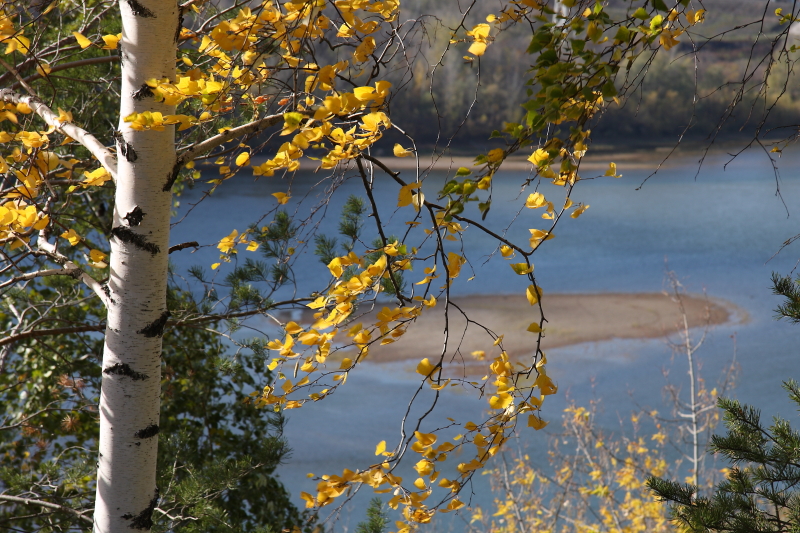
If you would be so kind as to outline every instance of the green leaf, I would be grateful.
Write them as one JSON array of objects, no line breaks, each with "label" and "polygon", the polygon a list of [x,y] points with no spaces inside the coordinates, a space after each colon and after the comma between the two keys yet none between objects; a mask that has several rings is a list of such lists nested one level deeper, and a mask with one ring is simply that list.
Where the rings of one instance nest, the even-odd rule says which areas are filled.
[{"label": "green leaf", "polygon": [[461,167],[456,171],[456,176],[462,177],[465,176],[469,176],[472,172],[471,170],[465,167]]},{"label": "green leaf", "polygon": [[617,31],[614,37],[614,40],[619,41],[624,43],[629,41],[631,35],[631,31],[625,26],[620,26]]},{"label": "green leaf", "polygon": [[669,11],[669,9],[666,5],[663,0],[653,0],[653,7],[658,10],[661,11]]},{"label": "green leaf", "polygon": [[663,21],[663,16],[659,14],[659,15],[654,16],[649,25],[651,31],[655,31],[661,28]]},{"label": "green leaf", "polygon": [[604,98],[611,98],[616,97],[618,93],[616,88],[612,80],[610,80],[604,84],[601,90],[601,93]]}]

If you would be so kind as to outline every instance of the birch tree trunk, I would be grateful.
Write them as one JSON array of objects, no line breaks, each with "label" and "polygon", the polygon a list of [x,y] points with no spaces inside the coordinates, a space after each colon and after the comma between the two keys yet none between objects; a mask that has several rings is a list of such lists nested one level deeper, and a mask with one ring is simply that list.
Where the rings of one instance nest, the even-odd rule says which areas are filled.
[{"label": "birch tree trunk", "polygon": [[174,78],[179,9],[175,0],[120,0],[122,27],[121,53],[122,63],[120,122],[117,139],[118,168],[107,296],[109,300],[100,404],[100,433],[96,507],[94,516],[96,533],[112,533],[151,529],[153,509],[157,506],[156,463],[159,425],[161,335],[169,314],[166,304],[169,222],[171,192],[163,190],[176,165],[174,126],[167,126],[161,131],[136,131],[129,128],[123,118],[134,112],[157,111],[168,115],[175,109],[156,102],[144,81],[151,79]]}]

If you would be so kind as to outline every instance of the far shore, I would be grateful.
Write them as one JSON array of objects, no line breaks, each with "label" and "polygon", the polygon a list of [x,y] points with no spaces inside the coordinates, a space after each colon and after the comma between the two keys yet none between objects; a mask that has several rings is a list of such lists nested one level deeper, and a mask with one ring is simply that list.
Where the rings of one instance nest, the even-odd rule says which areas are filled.
[{"label": "far shore", "polygon": [[[546,320],[541,348],[545,350],[583,343],[599,342],[614,339],[650,339],[674,336],[683,330],[685,317],[673,296],[662,293],[601,293],[597,294],[545,294],[542,300]],[[484,328],[503,336],[502,345],[512,360],[523,360],[536,349],[537,335],[527,331],[528,326],[539,317],[538,307],[531,307],[523,295],[474,295],[453,298],[448,317],[449,334],[446,360],[463,367],[469,375],[484,367],[471,354],[482,349],[488,358],[496,356],[492,338]],[[422,319],[409,326],[407,332],[396,342],[382,346],[373,345],[367,360],[376,363],[418,361],[424,358],[438,360],[443,348],[445,325],[444,303],[440,302],[435,308],[426,310]],[[730,302],[694,294],[681,296],[688,328],[711,327],[736,320],[741,323],[748,321],[747,313]],[[357,320],[369,324],[379,308]],[[468,326],[465,314],[471,322]]]},{"label": "far shore", "polygon": [[[710,157],[717,156],[720,152],[716,151],[705,154],[702,150],[675,149],[671,145],[647,150],[616,150],[605,148],[590,151],[581,161],[580,168],[584,171],[605,171],[611,162],[615,162],[620,170],[647,169],[654,170],[660,166],[664,168],[687,163],[698,163],[703,156]],[[474,156],[460,155],[443,155],[434,157],[429,154],[420,154],[419,167],[421,171],[430,170],[445,171],[449,169],[456,170],[460,167],[474,168]],[[503,163],[501,169],[507,171],[533,171],[533,165],[526,159],[531,153],[509,156]],[[417,159],[413,157],[400,158],[392,156],[379,158],[393,170],[415,170],[417,166]]]},{"label": "far shore", "polygon": [[[700,167],[720,158],[726,163],[733,159],[732,153],[739,152],[740,145],[733,143],[730,150],[726,149],[727,145],[715,144],[712,149],[706,150],[706,145],[669,145],[646,147],[624,147],[613,145],[594,145],[580,161],[581,175],[586,178],[596,171],[599,177],[608,169],[610,163],[615,163],[620,174],[633,170],[647,170],[651,171],[684,165]],[[374,155],[391,170],[405,173],[419,169],[422,174],[432,170],[454,172],[461,167],[476,169],[474,156],[486,150],[477,148],[472,151],[463,148],[455,153],[433,154],[429,148],[422,149],[417,156],[397,157],[391,154]],[[501,166],[501,171],[526,172],[535,172],[533,165],[528,160],[531,150],[517,152],[507,157]],[[301,160],[301,168],[307,171],[317,171],[320,161],[303,156]],[[260,165],[269,159],[265,154],[253,155],[251,165]],[[346,161],[342,164],[356,165],[353,161]],[[208,168],[217,168],[210,163],[206,163]]]}]

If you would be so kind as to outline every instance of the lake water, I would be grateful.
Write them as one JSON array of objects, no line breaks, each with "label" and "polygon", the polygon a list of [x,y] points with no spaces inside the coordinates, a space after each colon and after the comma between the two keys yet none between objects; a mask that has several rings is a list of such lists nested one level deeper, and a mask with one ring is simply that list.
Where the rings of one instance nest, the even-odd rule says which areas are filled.
[{"label": "lake water", "polygon": [[[656,292],[664,288],[665,259],[690,292],[701,292],[733,302],[749,315],[748,321],[713,328],[697,356],[702,362],[702,373],[711,383],[732,358],[736,336],[736,357],[742,371],[732,396],[761,408],[766,416],[780,415],[796,421],[796,413],[780,386],[782,380],[800,376],[798,345],[800,327],[774,320],[774,309],[781,301],[771,294],[770,273],[789,274],[800,255],[792,245],[770,260],[785,240],[800,232],[800,154],[785,155],[779,160],[781,200],[776,194],[776,178],[765,154],[751,151],[722,168],[728,157],[723,154],[709,156],[698,175],[697,157],[678,158],[636,190],[660,159],[654,153],[650,170],[618,168],[623,178],[580,181],[572,198],[592,206],[579,220],[564,219],[552,239],[534,257],[538,283],[551,293]],[[325,401],[290,412],[286,435],[294,451],[293,458],[279,470],[282,480],[296,496],[301,489],[312,493],[315,484],[305,474],[340,473],[343,467],[365,466],[374,460],[374,445],[385,438],[389,444],[397,440],[399,419],[417,384],[412,365],[397,364],[390,366],[365,366],[352,373],[346,386]],[[561,411],[570,399],[585,404],[590,398],[602,398],[601,425],[612,429],[638,404],[662,409],[663,368],[672,366],[670,350],[662,340],[628,340],[580,345],[548,351],[548,373],[559,385],[559,394],[545,402],[544,413],[557,428]],[[277,205],[270,193],[287,191],[287,183],[278,179],[253,180],[242,175],[223,185],[214,195],[198,204],[172,232],[172,244],[193,240],[214,245],[234,228],[241,231]],[[497,244],[471,229],[464,248],[475,269],[476,280],[459,279],[452,289],[458,294],[522,293],[526,280],[506,275],[509,268],[498,259],[484,260]],[[485,223],[496,230],[506,228],[521,203],[517,197],[526,173],[504,172],[494,179],[494,205]],[[295,177],[289,209],[300,214],[319,204],[329,183],[321,176],[305,172]],[[395,213],[397,189],[385,176],[376,178],[376,199],[392,232],[403,232],[408,213]],[[465,393],[445,393],[437,412],[461,420],[478,418],[486,403]],[[336,195],[318,211],[315,221],[323,228],[334,227],[346,196],[362,192],[360,180],[350,179],[338,184]],[[301,291],[328,274],[307,249],[300,249],[295,278]],[[218,253],[213,245],[191,254],[186,251],[172,255],[178,267],[217,262]],[[336,531],[353,530],[371,494],[363,490],[342,517]],[[527,242],[529,227],[545,228],[537,212],[534,220],[520,221],[507,230],[512,241]],[[202,185],[182,196],[178,219],[201,197]],[[524,436],[528,447],[541,447],[547,442],[544,432]],[[474,502],[484,505],[491,500],[482,483],[476,483]],[[680,383],[685,377],[685,366],[676,358],[670,380]],[[457,521],[439,529],[461,531]],[[544,189],[555,198],[554,189]],[[432,426],[444,418],[430,420]]]}]

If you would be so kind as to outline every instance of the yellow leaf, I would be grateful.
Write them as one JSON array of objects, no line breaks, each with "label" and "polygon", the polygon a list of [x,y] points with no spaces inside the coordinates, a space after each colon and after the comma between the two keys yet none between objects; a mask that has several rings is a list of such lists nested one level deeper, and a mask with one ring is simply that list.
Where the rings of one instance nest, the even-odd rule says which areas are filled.
[{"label": "yellow leaf", "polygon": [[535,430],[539,430],[545,427],[547,423],[535,415],[532,414],[528,416],[528,421],[527,425],[534,428]]},{"label": "yellow leaf", "polygon": [[108,172],[104,167],[100,167],[92,171],[85,171],[84,174],[85,178],[83,182],[85,187],[90,186],[99,186],[110,180],[111,176]]},{"label": "yellow leaf", "polygon": [[543,367],[538,367],[539,375],[534,384],[535,387],[538,387],[543,395],[552,395],[557,392],[558,388],[546,374]]},{"label": "yellow leaf", "polygon": [[526,207],[532,209],[540,208],[547,205],[547,201],[544,195],[538,192],[529,195],[526,201]]},{"label": "yellow leaf", "polygon": [[386,442],[387,441],[383,440],[376,446],[375,455],[380,455],[385,451],[386,447]]},{"label": "yellow leaf", "polygon": [[413,200],[413,195],[412,191],[421,187],[421,183],[412,183],[401,187],[399,192],[398,199],[398,207],[403,207],[412,204]]},{"label": "yellow leaf", "polygon": [[242,166],[248,165],[250,161],[250,154],[247,152],[242,152],[242,153],[238,155],[235,161],[236,165],[241,167]]},{"label": "yellow leaf", "polygon": [[554,238],[554,234],[546,231],[535,229],[530,229],[531,236],[530,241],[530,246],[535,249],[542,241],[547,240]]},{"label": "yellow leaf", "polygon": [[106,257],[107,257],[105,253],[101,252],[100,250],[92,249],[90,252],[90,257],[91,261],[96,263],[104,261]]},{"label": "yellow leaf", "polygon": [[434,469],[434,466],[432,462],[426,459],[422,459],[414,466],[415,470],[422,476],[428,475],[432,473]]},{"label": "yellow leaf", "polygon": [[101,49],[108,50],[112,50],[116,49],[121,38],[121,34],[111,35],[107,35],[101,36],[105,44]]},{"label": "yellow leaf", "polygon": [[277,193],[272,193],[272,197],[273,196],[278,200],[279,204],[283,205],[287,203],[291,197],[285,193],[279,192],[275,192]]},{"label": "yellow leaf", "polygon": [[526,296],[530,305],[536,305],[539,301],[541,297],[542,293],[541,287],[537,287],[531,284],[526,290]]},{"label": "yellow leaf", "polygon": [[30,40],[22,34],[19,34],[8,40],[5,52],[6,55],[12,53],[17,50],[24,54],[27,54],[30,48]]},{"label": "yellow leaf", "polygon": [[286,324],[285,329],[288,334],[296,335],[297,334],[303,331],[303,328],[293,321],[291,321]]},{"label": "yellow leaf", "polygon": [[487,44],[483,42],[473,42],[468,50],[469,53],[475,55],[473,56],[479,57],[485,54],[485,51],[487,47]]},{"label": "yellow leaf", "polygon": [[234,248],[235,244],[235,240],[238,235],[238,232],[235,228],[229,235],[221,240],[217,246],[219,250],[223,253],[228,253]]},{"label": "yellow leaf", "polygon": [[512,256],[514,252],[512,248],[506,245],[502,245],[500,248],[501,253],[504,258],[508,258]]},{"label": "yellow leaf", "polygon": [[51,70],[52,70],[49,64],[45,62],[42,62],[36,66],[36,71],[40,76],[45,77],[50,74]]},{"label": "yellow leaf", "polygon": [[341,276],[343,272],[344,268],[340,257],[336,257],[327,265],[332,275],[337,278]]},{"label": "yellow leaf", "polygon": [[492,396],[489,401],[490,406],[494,409],[505,409],[510,406],[513,402],[513,398],[510,394],[506,393],[502,393],[496,396]]},{"label": "yellow leaf", "polygon": [[535,322],[532,322],[527,329],[528,332],[536,333],[540,333],[542,330],[539,324]]},{"label": "yellow leaf", "polygon": [[608,169],[605,173],[604,176],[608,176],[618,178],[622,177],[622,175],[621,174],[617,174],[617,166],[615,163],[611,162]]},{"label": "yellow leaf", "polygon": [[462,265],[466,263],[466,259],[462,256],[456,253],[452,252],[448,252],[448,257],[447,270],[449,278],[456,278],[459,276]]},{"label": "yellow leaf", "polygon": [[589,204],[580,206],[574,210],[571,214],[571,218],[576,219],[591,206],[587,205]]},{"label": "yellow leaf", "polygon": [[416,372],[422,375],[427,377],[431,375],[431,373],[435,370],[436,366],[432,364],[428,358],[425,358],[421,360],[416,369]]},{"label": "yellow leaf", "polygon": [[91,41],[81,34],[82,33],[76,32],[72,32],[73,35],[82,49],[84,49],[88,47],[92,44]]},{"label": "yellow leaf", "polygon": [[211,265],[211,269],[213,270],[216,270],[220,265],[222,263],[214,263]]},{"label": "yellow leaf", "polygon": [[425,434],[415,430],[415,436],[418,440],[420,445],[425,446],[432,446],[437,440],[437,436],[433,433]]},{"label": "yellow leaf", "polygon": [[500,148],[490,150],[487,154],[487,161],[494,163],[501,161],[506,155],[504,150]]},{"label": "yellow leaf", "polygon": [[396,157],[407,157],[413,155],[413,150],[410,150],[403,147],[398,143],[396,143],[393,148],[393,152]]},{"label": "yellow leaf", "polygon": [[544,149],[539,148],[528,158],[528,162],[529,161],[538,167],[546,163],[550,160],[550,156],[547,151],[543,150]]},{"label": "yellow leaf", "polygon": [[69,229],[69,230],[65,232],[60,235],[61,237],[66,239],[69,241],[70,245],[74,246],[78,244],[81,239],[79,235],[73,229]]},{"label": "yellow leaf", "polygon": [[33,229],[38,231],[39,230],[46,228],[50,221],[50,219],[48,215],[44,215],[33,225]]},{"label": "yellow leaf", "polygon": [[533,265],[528,266],[526,263],[517,263],[513,264],[510,264],[511,267],[517,275],[525,275],[531,273],[534,269]]}]

